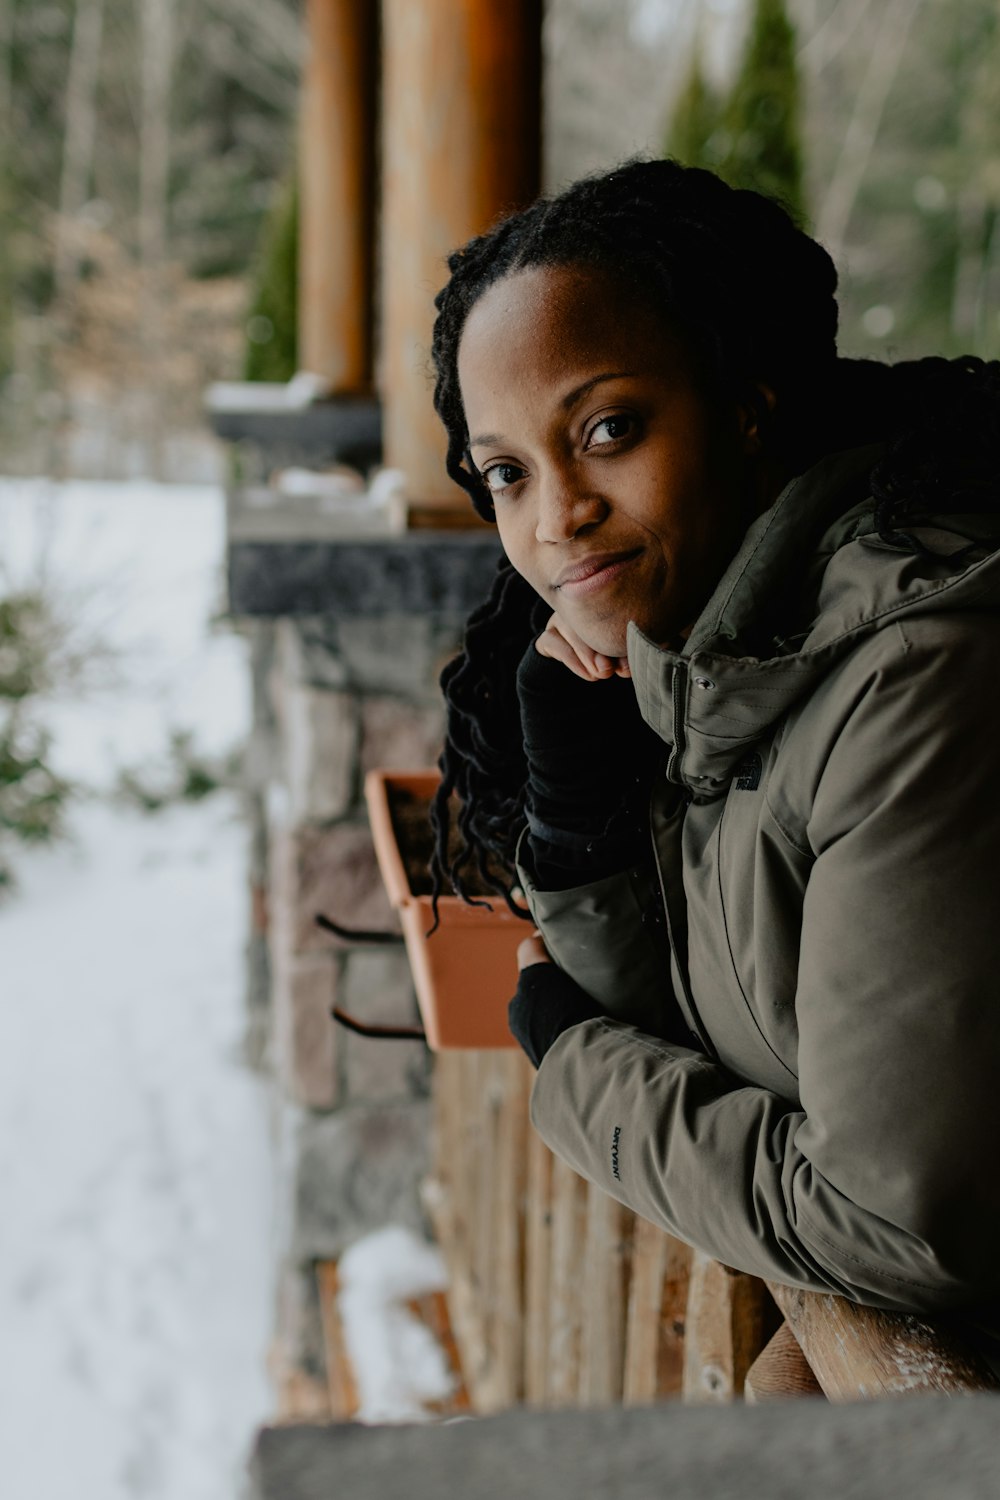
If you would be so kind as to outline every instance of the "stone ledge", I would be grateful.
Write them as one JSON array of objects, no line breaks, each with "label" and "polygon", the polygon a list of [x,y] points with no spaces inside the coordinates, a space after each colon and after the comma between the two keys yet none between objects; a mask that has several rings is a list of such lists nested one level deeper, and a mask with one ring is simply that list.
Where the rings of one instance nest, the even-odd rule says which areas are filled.
[{"label": "stone ledge", "polygon": [[648,1500],[655,1495],[677,1500],[802,1500],[936,1500],[957,1495],[963,1500],[992,1500],[1000,1491],[1000,1460],[995,1435],[1000,1398],[984,1396],[956,1399],[924,1397],[841,1406],[805,1399],[758,1407],[694,1407],[671,1403],[642,1408],[554,1412],[512,1411],[498,1416],[431,1427],[341,1425],[263,1430],[251,1461],[251,1500],[326,1500],[335,1495],[357,1500],[434,1500],[453,1495],[486,1500],[541,1500],[573,1495],[580,1500]]},{"label": "stone ledge", "polygon": [[288,405],[285,386],[251,383],[210,386],[205,399],[207,419],[215,435],[229,442],[253,444],[267,454],[271,462],[314,464],[335,461],[377,462],[380,456],[382,439],[380,405],[375,399],[342,397],[299,406]]},{"label": "stone ledge", "polygon": [[390,614],[423,616],[429,614],[463,619],[487,597],[502,552],[494,533],[411,533],[393,538],[308,540],[241,540],[236,531],[230,535],[227,562],[229,610],[236,616],[296,616],[321,614],[333,618],[371,619]]}]

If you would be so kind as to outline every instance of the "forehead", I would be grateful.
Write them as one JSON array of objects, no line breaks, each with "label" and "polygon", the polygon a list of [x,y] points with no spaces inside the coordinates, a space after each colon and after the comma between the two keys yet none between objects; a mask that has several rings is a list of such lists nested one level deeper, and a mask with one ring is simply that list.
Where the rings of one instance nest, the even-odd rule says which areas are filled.
[{"label": "forehead", "polygon": [[660,373],[679,356],[678,342],[632,291],[607,272],[583,267],[531,267],[516,272],[493,284],[474,305],[466,320],[458,352],[459,381],[470,427],[475,409],[505,398],[514,389],[535,399],[597,371],[612,368],[650,374]]}]

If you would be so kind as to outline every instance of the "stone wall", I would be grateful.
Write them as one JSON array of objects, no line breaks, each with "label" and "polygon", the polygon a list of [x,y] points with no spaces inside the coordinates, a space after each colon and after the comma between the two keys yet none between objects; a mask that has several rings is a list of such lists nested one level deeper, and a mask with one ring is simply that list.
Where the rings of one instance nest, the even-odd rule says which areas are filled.
[{"label": "stone wall", "polygon": [[250,641],[255,711],[248,758],[248,804],[253,825],[248,980],[251,1050],[274,1077],[282,1274],[278,1300],[275,1361],[280,1386],[288,1372],[322,1380],[322,1351],[313,1262],[337,1257],[354,1239],[391,1221],[426,1230],[418,1190],[428,1162],[431,1055],[420,1041],[373,1040],[348,1032],[330,1017],[334,1002],[364,1022],[413,1024],[419,1019],[404,948],[346,944],[315,924],[318,912],[351,929],[397,930],[377,868],[363,797],[364,776],[371,768],[422,769],[436,764],[444,728],[438,674],[459,646],[465,618],[487,590],[499,554],[494,536],[337,539],[334,525],[324,538],[276,499],[273,516],[262,516],[258,495],[244,525],[236,496],[229,514],[230,607]]}]

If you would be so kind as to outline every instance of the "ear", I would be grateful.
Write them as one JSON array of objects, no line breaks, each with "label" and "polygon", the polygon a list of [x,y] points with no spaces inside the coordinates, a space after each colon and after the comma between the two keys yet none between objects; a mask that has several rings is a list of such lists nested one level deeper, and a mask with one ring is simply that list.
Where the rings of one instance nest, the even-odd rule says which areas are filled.
[{"label": "ear", "polygon": [[761,453],[768,422],[778,403],[773,388],[763,382],[754,382],[747,385],[742,398],[737,405],[737,418],[744,453],[750,457]]}]

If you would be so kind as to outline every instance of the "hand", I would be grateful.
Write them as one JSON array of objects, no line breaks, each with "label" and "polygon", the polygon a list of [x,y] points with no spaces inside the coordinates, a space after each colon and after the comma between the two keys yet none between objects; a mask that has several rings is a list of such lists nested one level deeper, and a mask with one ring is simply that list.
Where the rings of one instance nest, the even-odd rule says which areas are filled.
[{"label": "hand", "polygon": [[576,675],[586,681],[602,681],[614,676],[627,678],[631,676],[627,657],[612,657],[595,651],[553,613],[535,644],[537,651],[541,655],[560,662]]},{"label": "hand", "polygon": [[516,682],[528,776],[526,810],[534,878],[550,888],[565,888],[566,883],[578,885],[623,868],[648,851],[648,796],[653,772],[665,756],[664,742],[643,720],[633,683],[622,675],[628,664],[608,658],[603,678],[590,674],[603,669],[596,653],[553,621],[526,650],[518,668]]},{"label": "hand", "polygon": [[[544,960],[532,960],[521,972],[516,993],[508,1008],[508,1021],[511,1032],[536,1069],[548,1050],[562,1032],[582,1022],[600,1017],[605,1013],[571,977],[549,960],[546,953]],[[544,954],[541,941],[529,937],[520,947],[537,944]]]},{"label": "hand", "polygon": [[523,940],[519,945],[517,953],[518,969],[522,971],[531,966],[543,963],[551,964],[552,961],[545,947],[540,934],[536,929],[531,936]]}]

